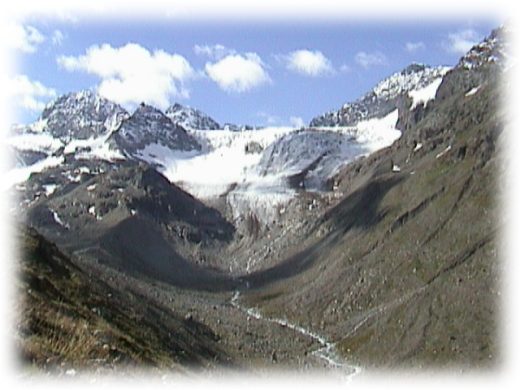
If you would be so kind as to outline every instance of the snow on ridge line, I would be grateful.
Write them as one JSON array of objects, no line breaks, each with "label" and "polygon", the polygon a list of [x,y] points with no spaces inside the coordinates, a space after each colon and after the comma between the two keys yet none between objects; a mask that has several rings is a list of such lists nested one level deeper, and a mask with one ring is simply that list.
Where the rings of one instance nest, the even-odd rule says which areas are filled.
[{"label": "snow on ridge line", "polygon": [[197,139],[208,145],[210,150],[224,147],[237,148],[244,148],[250,142],[256,142],[264,148],[284,135],[297,130],[292,127],[268,127],[256,130],[234,131],[227,129],[221,129],[208,131],[204,130],[191,129],[187,131]]},{"label": "snow on ridge line", "polygon": [[38,152],[51,153],[56,151],[63,146],[62,141],[56,138],[49,134],[45,133],[22,133],[24,134],[19,134],[6,138],[6,143],[11,146],[18,150],[23,151],[33,151]]},{"label": "snow on ridge line", "polygon": [[6,172],[4,176],[4,180],[2,182],[2,190],[7,190],[16,184],[21,183],[25,181],[29,178],[31,174],[41,172],[47,168],[58,166],[64,162],[63,156],[58,157],[54,156],[50,156],[33,164],[29,166],[19,167]]},{"label": "snow on ridge line", "polygon": [[107,141],[111,134],[110,132],[104,135],[87,139],[79,139],[73,140],[66,145],[64,149],[64,154],[76,153],[76,159],[86,160],[98,158],[99,159],[109,161],[123,160],[127,158],[118,150],[111,149]]},{"label": "snow on ridge line", "polygon": [[322,191],[329,179],[345,166],[358,158],[390,145],[401,136],[401,132],[395,128],[398,117],[398,111],[394,110],[384,117],[371,119],[359,122],[356,127],[346,127],[340,130],[328,131],[324,128],[317,130],[313,128],[290,134],[268,148],[260,161],[260,171],[267,176],[277,175],[281,177],[286,177],[304,172],[300,185],[308,191]]},{"label": "snow on ridge line", "polygon": [[30,132],[14,135],[6,139],[7,144],[20,151],[27,151],[42,152],[48,154],[54,153],[63,147],[63,153],[67,154],[76,153],[77,159],[83,159],[98,158],[111,161],[125,158],[119,151],[110,149],[107,141],[112,132],[99,136],[94,136],[87,139],[73,139],[68,142],[65,142],[47,132],[42,131],[40,132]]}]

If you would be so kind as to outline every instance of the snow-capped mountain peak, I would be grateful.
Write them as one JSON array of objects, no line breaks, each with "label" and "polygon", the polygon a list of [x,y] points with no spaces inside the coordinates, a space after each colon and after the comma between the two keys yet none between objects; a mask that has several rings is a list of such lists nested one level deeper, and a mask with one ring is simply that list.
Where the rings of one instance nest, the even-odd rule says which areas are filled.
[{"label": "snow-capped mountain peak", "polygon": [[498,63],[506,67],[511,64],[506,64],[510,59],[508,55],[508,43],[504,36],[508,34],[507,28],[503,27],[492,31],[490,35],[481,42],[473,46],[468,53],[465,54],[460,60],[457,67],[462,67],[466,69],[471,69],[493,63]]},{"label": "snow-capped mountain peak", "polygon": [[73,139],[87,139],[96,136],[102,135],[112,131],[119,126],[123,119],[127,118],[128,114],[124,108],[90,90],[84,90],[79,92],[66,94],[59,97],[47,105],[32,130],[47,132],[53,136],[62,140],[67,141]]},{"label": "snow-capped mountain peak", "polygon": [[171,121],[163,112],[156,108],[142,103],[129,118],[123,120],[118,130],[111,135],[108,141],[113,149],[121,150],[128,155],[135,155],[138,151],[143,149],[149,145],[158,144],[173,150],[189,151],[190,150],[200,150],[200,146],[194,138],[185,131],[185,129]]},{"label": "snow-capped mountain peak", "polygon": [[174,123],[186,129],[209,130],[216,130],[221,128],[219,124],[216,121],[206,114],[199,110],[188,106],[184,106],[178,103],[175,103],[166,110],[165,113],[172,121]]}]

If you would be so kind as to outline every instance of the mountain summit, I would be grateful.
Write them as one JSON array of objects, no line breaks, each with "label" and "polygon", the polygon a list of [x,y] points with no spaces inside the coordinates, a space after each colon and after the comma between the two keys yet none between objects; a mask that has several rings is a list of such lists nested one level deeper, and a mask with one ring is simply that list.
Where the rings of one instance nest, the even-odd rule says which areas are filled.
[{"label": "mountain summit", "polygon": [[84,90],[79,92],[66,94],[59,97],[45,107],[38,122],[42,125],[40,130],[50,133],[51,135],[64,141],[69,141],[75,139],[86,139],[105,134],[112,131],[118,127],[123,119],[127,118],[128,114],[124,108],[90,90]]},{"label": "mountain summit", "polygon": [[199,110],[188,106],[184,106],[178,103],[175,103],[166,110],[165,113],[172,121],[174,123],[186,129],[209,130],[216,130],[222,128],[216,121],[206,114]]},{"label": "mountain summit", "polygon": [[134,112],[131,116],[123,121],[117,132],[114,133],[109,140],[112,146],[124,151],[128,155],[132,155],[150,145],[154,145],[158,144],[173,150],[199,150],[200,146],[195,139],[186,132],[185,129],[174,123],[162,112],[158,109],[152,106],[142,103]]}]

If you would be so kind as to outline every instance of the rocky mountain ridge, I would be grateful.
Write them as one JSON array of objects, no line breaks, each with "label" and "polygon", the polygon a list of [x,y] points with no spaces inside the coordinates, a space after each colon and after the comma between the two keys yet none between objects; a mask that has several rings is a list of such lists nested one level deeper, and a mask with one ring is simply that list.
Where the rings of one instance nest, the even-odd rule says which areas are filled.
[{"label": "rocky mountain ridge", "polygon": [[84,90],[76,93],[70,93],[59,97],[45,107],[39,119],[34,125],[29,127],[31,131],[50,133],[55,137],[64,141],[70,141],[74,139],[79,139],[81,140],[103,135],[116,130],[120,125],[123,120],[127,119],[129,115],[127,111],[120,106],[108,100],[89,90]]},{"label": "rocky mountain ridge", "polygon": [[130,117],[122,121],[117,130],[107,139],[110,146],[128,156],[134,156],[139,151],[147,147],[145,146],[158,144],[173,150],[187,151],[194,150],[200,150],[200,146],[194,138],[188,134],[184,128],[172,122],[170,118],[159,110],[149,105],[141,104]]},{"label": "rocky mountain ridge", "polygon": [[407,98],[410,92],[420,90],[431,84],[442,77],[449,69],[449,67],[432,67],[422,64],[414,63],[378,83],[374,88],[359,99],[351,103],[346,103],[338,110],[329,112],[311,119],[309,126],[316,127],[353,126],[360,121],[376,117],[382,117],[386,115],[397,108],[403,99]]},{"label": "rocky mountain ridge", "polygon": [[184,106],[178,103],[176,103],[165,110],[165,115],[169,117],[172,122],[186,129],[209,130],[217,130],[221,128],[220,124],[213,119],[208,115],[197,109],[188,106]]}]

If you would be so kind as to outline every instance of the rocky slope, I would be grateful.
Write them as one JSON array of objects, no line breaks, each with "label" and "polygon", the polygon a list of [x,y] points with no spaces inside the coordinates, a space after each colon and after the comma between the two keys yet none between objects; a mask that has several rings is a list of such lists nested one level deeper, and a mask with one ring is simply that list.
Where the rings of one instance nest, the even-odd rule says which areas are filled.
[{"label": "rocky slope", "polygon": [[218,337],[206,326],[190,318],[184,318],[167,307],[129,290],[116,289],[76,265],[56,247],[32,229],[19,231],[18,242],[20,246],[19,275],[17,286],[21,298],[19,304],[20,317],[17,326],[19,337],[17,341],[22,359],[25,363],[45,368],[56,373],[76,375],[78,368],[87,368],[97,373],[136,366],[173,370],[178,372],[229,363],[229,359],[218,345]]},{"label": "rocky slope", "polygon": [[235,229],[219,212],[206,206],[168,181],[165,177],[146,165],[129,162],[124,165],[110,165],[105,172],[86,176],[81,182],[62,188],[50,196],[43,196],[32,205],[27,215],[30,224],[69,253],[113,266],[123,272],[133,274],[138,273],[144,276],[187,287],[203,289],[221,288],[226,282],[226,277],[197,266],[183,258],[183,251],[194,245],[214,247],[231,241]]},{"label": "rocky slope", "polygon": [[[347,360],[364,366],[407,366],[446,368],[493,367],[499,358],[497,338],[498,302],[501,290],[497,232],[500,227],[496,199],[498,174],[502,169],[499,157],[499,146],[504,124],[504,115],[498,106],[501,86],[499,82],[503,63],[494,55],[503,41],[500,32],[495,32],[484,43],[473,48],[454,69],[447,73],[427,111],[417,117],[413,109],[407,114],[418,119],[402,138],[390,147],[346,167],[335,179],[343,196],[340,202],[323,213],[300,251],[296,251],[284,261],[266,270],[255,272],[247,278],[251,287],[247,301],[268,315],[286,315],[288,319],[312,329],[325,329]],[[468,68],[466,59],[474,57],[477,52],[479,57],[478,65]]]}]

